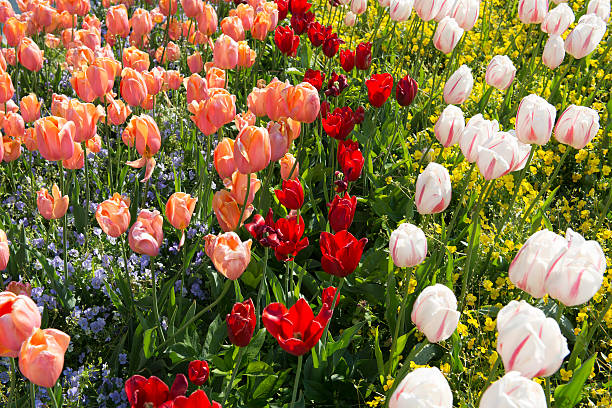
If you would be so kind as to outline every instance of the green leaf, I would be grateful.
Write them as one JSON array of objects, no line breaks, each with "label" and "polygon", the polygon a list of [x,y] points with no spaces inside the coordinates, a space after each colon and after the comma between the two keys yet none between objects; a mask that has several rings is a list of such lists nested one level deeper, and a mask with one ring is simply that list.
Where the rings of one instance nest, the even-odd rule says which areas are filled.
[{"label": "green leaf", "polygon": [[363,326],[364,322],[360,322],[355,325],[345,330],[344,331],[338,341],[332,343],[328,343],[326,353],[328,357],[332,355],[336,352],[344,349],[348,347],[355,333]]},{"label": "green leaf", "polygon": [[375,332],[375,354],[377,366],[381,383],[382,384],[384,384],[385,373],[384,362],[382,353],[379,342],[379,332],[378,327],[376,327]]},{"label": "green leaf", "polygon": [[555,403],[555,408],[571,408],[580,402],[582,395],[581,395],[586,381],[589,377],[594,367],[595,359],[596,355],[592,355],[586,362],[581,365],[579,369],[575,371],[569,383],[558,386],[554,391]]},{"label": "green leaf", "polygon": [[143,348],[144,354],[147,359],[151,357],[153,353],[152,352],[152,348],[154,347],[156,338],[156,333],[157,327],[153,327],[153,328],[148,329],[144,332],[143,341]]}]

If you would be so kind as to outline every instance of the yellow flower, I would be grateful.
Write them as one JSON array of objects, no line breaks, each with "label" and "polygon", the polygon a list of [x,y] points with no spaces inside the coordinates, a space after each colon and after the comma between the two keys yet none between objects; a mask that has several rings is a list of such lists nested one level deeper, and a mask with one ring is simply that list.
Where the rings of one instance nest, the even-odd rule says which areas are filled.
[{"label": "yellow flower", "polygon": [[572,370],[566,370],[562,368],[560,371],[560,373],[562,380],[567,382],[568,381],[571,379],[573,372]]}]

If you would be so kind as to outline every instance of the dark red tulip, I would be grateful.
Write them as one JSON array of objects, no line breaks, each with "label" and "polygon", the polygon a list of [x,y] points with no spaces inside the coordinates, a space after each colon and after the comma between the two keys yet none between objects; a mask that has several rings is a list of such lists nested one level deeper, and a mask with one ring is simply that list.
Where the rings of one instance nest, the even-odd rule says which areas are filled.
[{"label": "dark red tulip", "polygon": [[312,6],[313,5],[307,1],[309,0],[289,0],[289,8],[292,14],[298,15],[302,15],[308,12]]},{"label": "dark red tulip", "polygon": [[343,197],[336,195],[333,201],[328,204],[329,208],[328,219],[331,229],[335,232],[348,229],[352,223],[356,208],[357,200],[355,196],[344,195]]},{"label": "dark red tulip", "polygon": [[290,215],[285,218],[281,218],[275,222],[276,233],[280,244],[274,248],[276,258],[280,261],[286,261],[294,258],[298,253],[300,251],[308,246],[309,242],[307,237],[302,238],[304,232],[305,226],[303,218],[301,216],[297,217],[297,215]]},{"label": "dark red tulip", "polygon": [[334,33],[327,36],[323,43],[323,54],[329,58],[333,58],[338,52],[340,44],[345,42],[338,37],[337,33]]},{"label": "dark red tulip", "polygon": [[288,27],[277,26],[275,30],[275,35],[274,37],[275,43],[280,51],[284,54],[290,56],[295,57],[297,52],[297,48],[299,44],[299,36],[295,35],[292,29]]},{"label": "dark red tulip", "polygon": [[173,400],[159,406],[158,408],[221,408],[221,406],[218,402],[214,401],[210,401],[206,393],[202,390],[196,390],[188,397],[182,396],[178,397]]},{"label": "dark red tulip", "polygon": [[318,70],[307,69],[304,75],[304,77],[303,81],[309,83],[314,86],[317,90],[321,90],[325,76],[325,75],[322,71]]},{"label": "dark red tulip", "polygon": [[207,381],[209,377],[209,365],[207,361],[199,360],[194,360],[189,363],[188,369],[188,373],[189,379],[194,385],[199,386],[203,385]]},{"label": "dark red tulip", "polygon": [[345,176],[346,181],[351,182],[356,180],[360,177],[364,162],[364,158],[362,153],[359,148],[359,144],[356,142],[348,140],[344,141],[340,141],[339,143],[337,156],[339,164]]},{"label": "dark red tulip", "polygon": [[411,104],[414,100],[417,94],[418,90],[418,83],[413,78],[407,75],[398,81],[396,89],[396,97],[397,101],[400,106],[407,106]]},{"label": "dark red tulip", "polygon": [[373,74],[369,79],[365,81],[368,91],[368,98],[371,105],[375,107],[381,107],[386,101],[389,97],[391,93],[393,85],[393,77],[388,73],[384,73],[382,74]]},{"label": "dark red tulip", "polygon": [[304,193],[303,188],[299,180],[295,179],[289,179],[287,180],[283,180],[282,185],[282,189],[278,190],[275,190],[275,194],[280,203],[286,208],[292,210],[296,210],[301,208],[304,202]]},{"label": "dark red tulip", "polygon": [[259,242],[262,246],[275,248],[280,244],[276,230],[275,224],[273,218],[273,213],[271,207],[265,219],[260,214],[256,214],[253,218],[254,222],[246,224],[245,227],[254,239]]},{"label": "dark red tulip", "polygon": [[365,111],[364,107],[360,105],[354,112],[354,118],[355,124],[360,124],[364,121],[365,117]]},{"label": "dark red tulip", "polygon": [[355,53],[348,49],[346,49],[339,52],[339,56],[340,64],[344,71],[348,73],[352,71],[355,65]]},{"label": "dark red tulip", "polygon": [[371,51],[372,43],[368,42],[363,42],[358,44],[356,48],[355,55],[355,66],[360,70],[367,70],[370,68],[371,64],[372,55]]},{"label": "dark red tulip", "polygon": [[231,311],[231,313],[226,316],[226,322],[228,330],[228,336],[231,343],[240,347],[246,347],[250,342],[254,332],[256,324],[255,308],[251,299],[250,298],[241,303],[235,303]]},{"label": "dark red tulip", "polygon": [[322,307],[319,314],[323,319],[328,320],[332,317],[333,309],[338,305],[340,298],[336,299],[334,307],[332,309],[332,304],[334,300],[336,293],[336,287],[331,286],[323,290],[321,297]]},{"label": "dark red tulip", "polygon": [[331,137],[340,140],[344,140],[352,131],[355,125],[353,112],[350,107],[346,107],[342,108],[336,108],[333,112],[328,114],[322,121],[323,127],[326,133]]},{"label": "dark red tulip", "polygon": [[315,20],[315,16],[312,12],[308,12],[304,14],[292,14],[290,22],[291,26],[294,31],[296,35],[300,35],[304,33],[307,29],[310,24]]},{"label": "dark red tulip", "polygon": [[148,378],[138,375],[134,375],[127,380],[125,384],[125,389],[131,408],[145,408],[146,404],[151,404],[156,407],[164,403],[170,399],[170,394],[168,386],[160,379],[154,376]]},{"label": "dark red tulip", "polygon": [[327,117],[330,111],[330,105],[328,101],[322,101],[320,105],[320,111],[319,113],[321,118],[324,119]]},{"label": "dark red tulip", "polygon": [[319,22],[312,22],[308,28],[308,36],[311,43],[314,47],[318,47],[322,45],[325,39],[331,34],[332,30],[332,26],[322,26]]},{"label": "dark red tulip", "polygon": [[325,91],[325,95],[335,97],[339,96],[344,89],[348,87],[348,82],[346,76],[342,74],[338,74],[334,71],[330,76],[328,83],[328,87]]},{"label": "dark red tulip", "polygon": [[289,1],[287,0],[275,0],[277,6],[278,14],[278,20],[279,22],[285,19],[288,13],[289,9]]},{"label": "dark red tulip", "polygon": [[321,264],[324,271],[334,276],[345,277],[354,272],[360,261],[367,239],[365,238],[358,240],[346,230],[342,230],[334,235],[324,231],[320,235],[320,247],[322,254]]}]

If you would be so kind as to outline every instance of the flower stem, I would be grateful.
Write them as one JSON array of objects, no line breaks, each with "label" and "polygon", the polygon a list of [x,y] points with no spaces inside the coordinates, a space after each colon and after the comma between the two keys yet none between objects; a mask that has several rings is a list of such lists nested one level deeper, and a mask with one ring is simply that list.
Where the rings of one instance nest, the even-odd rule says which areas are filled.
[{"label": "flower stem", "polygon": [[165,337],[161,325],[161,321],[159,313],[157,295],[156,285],[155,266],[154,258],[150,258],[151,260],[151,264],[152,286],[153,294],[154,312],[155,318],[159,326],[159,330],[162,340],[165,341]]},{"label": "flower stem", "polygon": [[238,356],[237,354],[236,363],[232,368],[232,372],[230,380],[225,389],[223,400],[221,406],[225,406],[226,401],[235,379],[240,367],[241,361],[244,354],[245,347],[239,347]]},{"label": "flower stem", "polygon": [[[394,356],[397,345],[397,341],[399,334],[400,327],[404,326],[403,325],[404,309],[405,309],[409,293],[410,281],[412,278],[413,273],[413,269],[411,268],[409,273],[406,274],[403,284],[404,284],[404,294],[401,305],[392,340],[389,363],[389,374],[392,374],[394,364],[393,363]],[[390,273],[394,273],[393,271]]]},{"label": "flower stem", "polygon": [[[31,382],[30,381],[30,385],[29,389],[30,389],[29,395],[30,393],[31,408],[35,408],[35,384]],[[54,399],[54,397],[51,398]]]},{"label": "flower stem", "polygon": [[292,401],[290,407],[290,408],[294,408],[295,407],[297,392],[300,377],[302,368],[303,357],[301,354],[298,358],[298,362],[296,374],[293,388],[292,397]]},{"label": "flower stem", "polygon": [[9,359],[10,365],[10,369],[9,373],[10,377],[10,385],[8,398],[8,407],[10,408],[11,404],[11,403],[14,399],[15,392],[16,378],[16,370],[15,359],[11,357]]},{"label": "flower stem", "polygon": [[[257,316],[261,316],[261,299],[266,288],[266,281],[267,265],[269,254],[269,249],[267,246],[265,249],[263,263],[263,272],[258,293],[256,304],[256,310]],[[259,327],[259,320],[261,319],[256,319],[256,331]]]},{"label": "flower stem", "polygon": [[[53,407],[58,408],[60,408],[56,399],[52,388],[47,388],[48,392],[51,398],[52,404],[53,402]],[[31,383],[31,390],[33,396],[34,390],[34,385],[35,384]],[[33,407],[34,408],[34,404]]]},{"label": "flower stem", "polygon": [[[63,249],[64,271],[64,284],[68,286],[68,279],[67,256],[67,214],[65,213],[62,218],[63,222],[63,229],[62,233],[63,237]],[[58,164],[60,172],[60,181],[62,194],[65,194],[65,188],[64,169],[62,165]]]},{"label": "flower stem", "polygon": [[492,367],[485,383],[481,390],[481,394],[480,392],[481,397],[491,383],[494,377],[497,373],[501,360],[501,358],[498,354],[494,363]]},{"label": "flower stem", "polygon": [[244,212],[247,205],[250,192],[251,177],[251,173],[250,172],[247,176],[247,185],[245,197],[243,204],[235,231],[239,229],[242,223],[243,219]]},{"label": "flower stem", "polygon": [[587,348],[592,338],[599,327],[604,318],[610,309],[612,305],[612,294],[608,293],[608,300],[606,304],[599,314],[596,321],[592,326],[588,333],[586,338],[581,345],[579,339],[575,345],[570,355],[568,365],[569,369],[574,369],[577,357],[577,353]]},{"label": "flower stem", "polygon": [[[335,294],[331,307],[331,313],[333,318],[333,311],[334,313],[336,303],[339,298],[340,292],[344,284],[345,280],[346,279],[341,279]],[[331,320],[331,316],[326,325],[321,338],[323,346],[322,349],[324,351],[326,347],[327,339],[327,335],[329,328]],[[324,354],[324,359],[326,359],[326,354]]]}]

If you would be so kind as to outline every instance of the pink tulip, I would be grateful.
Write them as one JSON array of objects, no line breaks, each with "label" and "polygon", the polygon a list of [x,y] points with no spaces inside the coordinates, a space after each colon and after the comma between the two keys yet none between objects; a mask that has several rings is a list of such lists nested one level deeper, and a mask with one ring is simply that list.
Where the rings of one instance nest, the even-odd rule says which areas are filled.
[{"label": "pink tulip", "polygon": [[571,8],[564,2],[550,11],[546,16],[541,26],[542,31],[551,35],[562,35],[574,21],[575,17]]},{"label": "pink tulip", "polygon": [[389,247],[389,251],[395,265],[400,268],[410,267],[415,266],[423,262],[427,254],[427,240],[422,230],[414,225],[407,223],[402,223],[397,229],[393,231],[390,237]]},{"label": "pink tulip", "polygon": [[480,0],[457,0],[454,4],[453,8],[450,14],[450,16],[456,20],[460,27],[467,31],[472,30],[478,20],[480,7]]},{"label": "pink tulip", "polygon": [[522,99],[517,110],[515,126],[516,126],[516,135],[521,142],[528,144],[534,144],[543,145],[547,143],[550,138],[555,121],[556,115],[556,109],[544,99],[534,94],[530,94]]},{"label": "pink tulip", "polygon": [[516,73],[516,69],[508,56],[504,55],[495,55],[492,59],[487,67],[485,78],[487,84],[500,90],[504,90],[508,89],[514,79]]},{"label": "pink tulip", "polygon": [[236,67],[238,62],[238,43],[229,36],[225,34],[221,34],[215,42],[213,52],[213,58],[215,66],[222,69],[232,69]]},{"label": "pink tulip", "polygon": [[249,263],[251,258],[251,250],[252,240],[250,239],[244,242],[241,241],[239,236],[233,232],[228,232],[215,236],[210,234],[205,237],[205,251],[212,261],[217,271],[230,280],[236,280],[242,275]]},{"label": "pink tulip", "polygon": [[430,162],[423,172],[417,177],[415,196],[415,203],[417,210],[420,214],[432,214],[444,211],[450,203],[452,191],[450,176],[448,170],[443,166],[434,162]]},{"label": "pink tulip", "polygon": [[563,39],[557,35],[551,35],[548,39],[545,45],[542,56],[542,61],[544,65],[551,69],[555,69],[562,63],[565,56],[565,52],[564,43]]},{"label": "pink tulip", "polygon": [[495,120],[487,120],[483,118],[482,114],[477,114],[469,120],[460,136],[459,143],[461,150],[467,161],[471,163],[476,162],[478,157],[478,147],[483,145],[492,138],[495,133],[499,130],[499,123]]},{"label": "pink tulip", "polygon": [[29,296],[23,295],[16,295],[14,292],[0,292],[0,357],[17,357],[23,342],[32,334],[34,330],[40,327],[41,321],[41,317],[39,309]]},{"label": "pink tulip", "polygon": [[147,210],[142,210],[137,219],[130,229],[128,238],[130,247],[136,253],[147,255],[153,257],[158,255],[163,239],[163,219],[158,210],[151,211]]},{"label": "pink tulip", "polygon": [[531,145],[525,144],[519,141],[513,133],[507,132],[496,132],[493,137],[477,147],[477,158],[476,162],[481,173],[486,180],[493,180],[515,171],[522,169],[525,165],[531,150]]},{"label": "pink tulip", "polygon": [[565,41],[565,51],[577,59],[581,59],[592,53],[597,47],[605,34],[606,30],[606,23],[595,14],[588,14],[582,16],[577,24],[567,37]]},{"label": "pink tulip", "polygon": [[453,292],[446,286],[439,284],[435,284],[424,289],[419,295],[414,303],[411,315],[411,319],[419,331],[425,334],[429,342],[436,343],[448,339],[456,329],[460,318],[460,314],[457,310],[457,301]]},{"label": "pink tulip", "polygon": [[445,84],[443,91],[443,97],[446,104],[461,104],[467,100],[472,90],[474,80],[470,68],[465,65],[462,65],[449,77]]},{"label": "pink tulip", "polygon": [[556,139],[561,143],[570,145],[576,149],[582,149],[593,139],[598,132],[600,127],[599,122],[599,117],[596,111],[590,108],[572,104],[562,113],[555,127],[554,134]]},{"label": "pink tulip", "polygon": [[518,16],[521,22],[525,24],[538,24],[543,22],[545,17],[548,12],[549,5],[548,4],[548,0],[519,0],[518,9]]},{"label": "pink tulip", "polygon": [[445,54],[451,53],[463,35],[464,31],[452,17],[446,16],[439,22],[433,38],[434,47]]},{"label": "pink tulip", "polygon": [[68,348],[70,342],[70,338],[67,334],[55,329],[36,329],[32,335],[22,344],[19,356],[19,367],[22,374],[33,383],[41,387],[50,388],[54,386],[63,370],[64,362],[64,355]]}]

